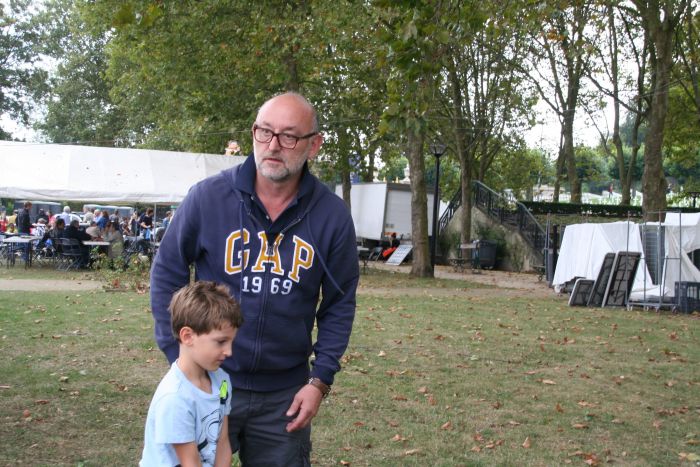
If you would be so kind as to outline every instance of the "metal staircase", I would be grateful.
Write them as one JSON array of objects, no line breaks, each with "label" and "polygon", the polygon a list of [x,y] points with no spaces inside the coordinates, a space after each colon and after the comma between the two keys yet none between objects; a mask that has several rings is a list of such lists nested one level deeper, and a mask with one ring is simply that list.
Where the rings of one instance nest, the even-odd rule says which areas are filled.
[{"label": "metal staircase", "polygon": [[[546,235],[545,231],[526,206],[517,201],[510,200],[478,181],[474,180],[472,186],[473,205],[492,219],[513,230],[517,230],[523,238],[530,246],[537,258],[543,259]],[[439,221],[439,231],[443,232],[461,205],[461,189],[455,193]]]}]

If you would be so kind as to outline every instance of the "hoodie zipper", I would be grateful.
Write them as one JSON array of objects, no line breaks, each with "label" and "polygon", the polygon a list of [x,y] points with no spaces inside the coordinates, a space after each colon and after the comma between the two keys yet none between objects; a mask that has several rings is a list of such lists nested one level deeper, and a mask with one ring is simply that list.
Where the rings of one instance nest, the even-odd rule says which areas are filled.
[{"label": "hoodie zipper", "polygon": [[[270,271],[268,267],[269,263],[266,262],[263,277],[262,291],[263,293],[261,311],[256,332],[255,351],[251,372],[257,371],[262,353],[261,349],[262,345],[262,339],[268,305],[270,278]],[[271,244],[269,239],[267,239],[266,252],[266,259],[270,258],[274,253],[274,246],[279,236],[284,234],[302,220],[303,215],[291,222],[279,232]]]}]

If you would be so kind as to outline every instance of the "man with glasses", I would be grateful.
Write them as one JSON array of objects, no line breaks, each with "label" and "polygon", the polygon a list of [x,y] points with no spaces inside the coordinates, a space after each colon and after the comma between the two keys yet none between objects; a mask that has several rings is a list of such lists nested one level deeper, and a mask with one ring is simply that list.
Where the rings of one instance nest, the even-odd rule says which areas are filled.
[{"label": "man with glasses", "polygon": [[[151,297],[156,339],[170,362],[177,358],[178,347],[170,329],[168,304],[174,292],[190,281],[189,265],[194,265],[197,279],[224,283],[241,305],[244,321],[233,347],[233,354],[220,365],[229,373],[233,385],[229,432],[232,448],[238,452],[243,465],[310,466],[310,423],[330,389],[348,343],[355,311],[355,295],[359,272],[353,222],[344,203],[308,171],[307,162],[316,156],[323,142],[314,108],[302,95],[286,93],[272,98],[260,107],[252,129],[254,155],[242,164],[194,185],[174,217],[161,244],[151,273]],[[311,342],[314,324],[317,328],[316,342]]]}]

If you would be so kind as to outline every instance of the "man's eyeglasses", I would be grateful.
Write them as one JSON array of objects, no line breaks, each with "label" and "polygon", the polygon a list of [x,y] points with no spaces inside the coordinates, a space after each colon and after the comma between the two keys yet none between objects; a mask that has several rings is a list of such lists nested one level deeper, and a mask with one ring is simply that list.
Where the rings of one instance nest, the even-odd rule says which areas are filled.
[{"label": "man's eyeglasses", "polygon": [[253,135],[256,141],[263,143],[270,143],[274,137],[276,137],[280,146],[287,149],[294,149],[300,140],[310,138],[319,133],[313,132],[302,136],[298,136],[286,133],[275,133],[270,129],[253,125]]}]

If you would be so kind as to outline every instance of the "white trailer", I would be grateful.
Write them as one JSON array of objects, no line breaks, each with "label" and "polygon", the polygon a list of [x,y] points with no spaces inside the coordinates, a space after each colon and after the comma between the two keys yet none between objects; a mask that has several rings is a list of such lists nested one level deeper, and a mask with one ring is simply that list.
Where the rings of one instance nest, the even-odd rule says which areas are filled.
[{"label": "white trailer", "polygon": [[[392,232],[396,232],[397,237],[410,241],[412,237],[411,216],[411,189],[409,184],[391,183],[379,182],[381,183],[359,183],[351,185],[351,212],[358,239],[363,239],[379,241],[388,237]],[[432,235],[433,194],[431,189],[427,194],[428,222],[428,233]],[[342,185],[336,185],[335,193],[342,198]],[[443,212],[447,203],[440,202],[439,213]]]}]

